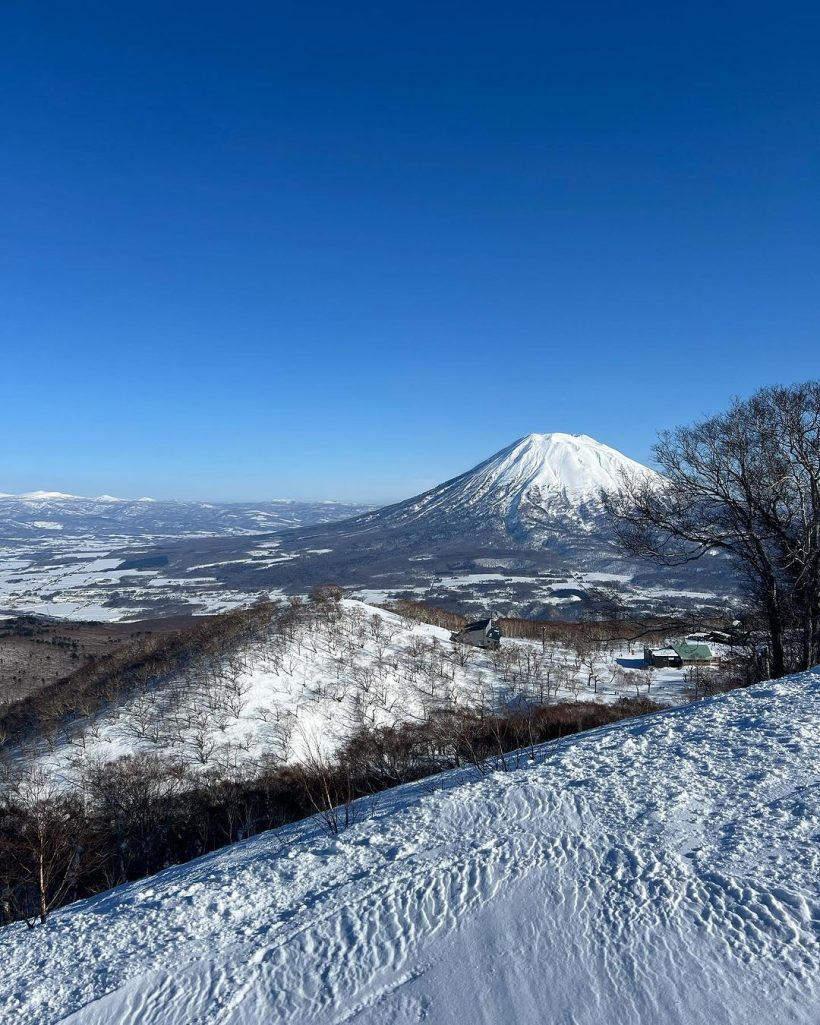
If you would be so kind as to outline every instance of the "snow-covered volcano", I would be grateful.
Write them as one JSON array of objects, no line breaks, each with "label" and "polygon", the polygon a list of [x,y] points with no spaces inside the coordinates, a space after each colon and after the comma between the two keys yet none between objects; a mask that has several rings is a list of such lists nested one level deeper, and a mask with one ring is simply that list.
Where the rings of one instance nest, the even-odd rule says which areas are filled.
[{"label": "snow-covered volcano", "polygon": [[546,496],[559,496],[573,504],[596,499],[601,490],[619,489],[624,478],[637,478],[654,475],[648,468],[585,434],[576,435],[556,433],[530,434],[496,454],[465,476],[503,490],[522,491],[537,488]]},{"label": "snow-covered volcano", "polygon": [[439,528],[469,529],[503,533],[517,540],[536,541],[539,528],[557,529],[562,521],[589,529],[600,520],[601,510],[600,492],[620,490],[625,479],[656,477],[650,469],[588,436],[556,433],[526,435],[466,472],[421,495],[374,513],[372,519],[391,524],[418,522],[436,523]]}]

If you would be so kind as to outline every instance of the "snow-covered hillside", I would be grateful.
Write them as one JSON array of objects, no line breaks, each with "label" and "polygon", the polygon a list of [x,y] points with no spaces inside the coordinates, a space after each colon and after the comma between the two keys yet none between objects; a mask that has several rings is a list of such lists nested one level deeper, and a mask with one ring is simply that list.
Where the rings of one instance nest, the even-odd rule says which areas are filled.
[{"label": "snow-covered hillside", "polygon": [[618,643],[586,644],[581,652],[563,645],[506,639],[497,653],[451,643],[449,631],[349,599],[327,616],[310,616],[230,654],[218,665],[212,662],[163,682],[162,686],[128,695],[121,704],[107,703],[95,714],[72,722],[65,733],[40,744],[39,763],[69,781],[90,764],[138,752],[171,757],[197,770],[246,771],[262,764],[300,762],[313,755],[334,753],[357,729],[421,720],[435,711],[473,709],[489,712],[520,705],[580,700],[612,702],[622,698],[650,697],[665,704],[684,701],[688,673],[682,669],[638,670],[640,652]]},{"label": "snow-covered hillside", "polygon": [[478,778],[473,770],[403,787],[361,807],[362,820],[335,837],[313,821],[272,833],[57,912],[44,927],[14,926],[1,931],[0,1022],[18,1025],[151,1025],[359,1023],[474,1022],[490,1025],[662,1025],[815,1023],[820,1017],[820,846],[820,673],[814,671],[544,747],[524,768]]}]

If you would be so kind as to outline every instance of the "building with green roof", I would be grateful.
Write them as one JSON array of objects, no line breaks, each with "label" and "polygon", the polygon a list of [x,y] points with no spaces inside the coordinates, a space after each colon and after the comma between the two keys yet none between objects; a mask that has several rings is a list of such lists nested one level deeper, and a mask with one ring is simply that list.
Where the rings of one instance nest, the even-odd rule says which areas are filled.
[{"label": "building with green roof", "polygon": [[714,657],[710,647],[707,643],[684,641],[671,645],[684,665],[691,664],[700,664],[713,662]]}]

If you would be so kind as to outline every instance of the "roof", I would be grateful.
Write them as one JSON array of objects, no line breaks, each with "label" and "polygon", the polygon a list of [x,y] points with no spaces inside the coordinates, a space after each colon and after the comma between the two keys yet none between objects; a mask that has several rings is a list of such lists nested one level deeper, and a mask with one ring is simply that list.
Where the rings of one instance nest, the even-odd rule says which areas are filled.
[{"label": "roof", "polygon": [[461,632],[469,632],[481,630],[483,631],[492,625],[492,618],[487,618],[466,625],[463,627]]},{"label": "roof", "polygon": [[678,657],[678,652],[672,647],[661,647],[663,648],[649,649],[652,656],[661,657]]},{"label": "roof", "polygon": [[712,657],[711,647],[706,643],[681,642],[673,646],[675,651],[681,659],[691,661],[711,661]]}]

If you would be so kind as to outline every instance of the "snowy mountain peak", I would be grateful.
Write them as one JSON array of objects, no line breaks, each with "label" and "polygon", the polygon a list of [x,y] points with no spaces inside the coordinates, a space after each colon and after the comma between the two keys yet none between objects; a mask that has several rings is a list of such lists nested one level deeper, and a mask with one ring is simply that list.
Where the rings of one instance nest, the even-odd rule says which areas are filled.
[{"label": "snowy mountain peak", "polygon": [[21,500],[32,501],[67,500],[77,500],[79,496],[56,491],[38,490],[16,495],[11,495],[6,497],[15,497]]},{"label": "snowy mountain peak", "polygon": [[491,457],[473,471],[475,475],[492,481],[497,487],[518,489],[523,491],[537,486],[541,491],[560,495],[575,502],[597,498],[602,490],[619,490],[625,477],[630,478],[652,476],[651,470],[587,435],[554,432],[545,434],[531,433]]},{"label": "snowy mountain peak", "polygon": [[366,522],[405,527],[414,523],[433,539],[476,537],[485,544],[491,536],[530,546],[541,543],[565,527],[582,528],[586,534],[594,528],[602,528],[600,492],[621,490],[624,479],[656,478],[652,470],[585,434],[533,433],[521,438],[471,469],[421,495],[368,516]]}]

